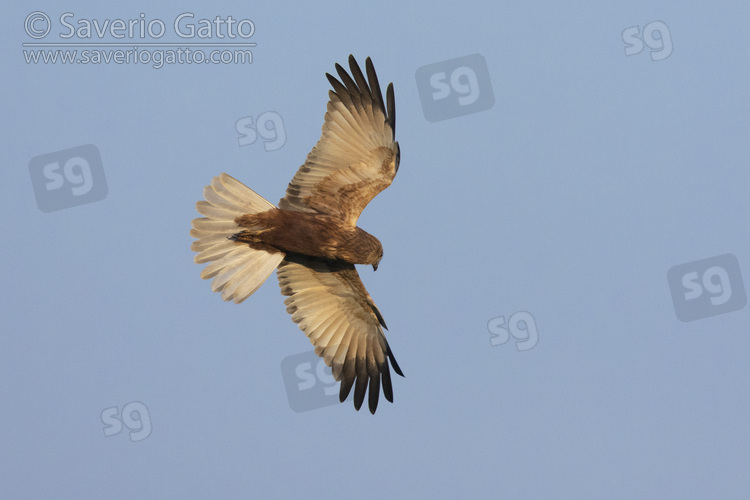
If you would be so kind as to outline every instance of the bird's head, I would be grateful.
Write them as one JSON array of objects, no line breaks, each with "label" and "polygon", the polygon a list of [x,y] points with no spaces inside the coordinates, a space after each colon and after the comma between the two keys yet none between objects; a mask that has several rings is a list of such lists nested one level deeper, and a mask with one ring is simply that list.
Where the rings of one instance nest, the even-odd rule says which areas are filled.
[{"label": "bird's head", "polygon": [[382,247],[381,247],[379,255],[375,261],[372,265],[374,271],[377,271],[379,263],[382,258],[383,253],[382,251]]},{"label": "bird's head", "polygon": [[383,253],[382,244],[381,246],[378,241],[377,249],[373,253],[373,259],[371,260],[372,266],[374,271],[377,271],[378,266],[381,259],[382,259]]},{"label": "bird's head", "polygon": [[383,255],[383,247],[379,240],[360,228],[356,228],[356,253],[353,259],[348,262],[358,263],[356,264],[372,265],[373,270],[377,270],[380,261]]}]

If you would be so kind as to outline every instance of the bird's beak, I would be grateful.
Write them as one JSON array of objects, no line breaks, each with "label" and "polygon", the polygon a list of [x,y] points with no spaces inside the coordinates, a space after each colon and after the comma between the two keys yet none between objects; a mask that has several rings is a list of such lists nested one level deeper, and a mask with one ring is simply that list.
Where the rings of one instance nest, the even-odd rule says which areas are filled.
[{"label": "bird's beak", "polygon": [[372,265],[374,271],[377,271],[378,265],[378,263],[376,263]]}]

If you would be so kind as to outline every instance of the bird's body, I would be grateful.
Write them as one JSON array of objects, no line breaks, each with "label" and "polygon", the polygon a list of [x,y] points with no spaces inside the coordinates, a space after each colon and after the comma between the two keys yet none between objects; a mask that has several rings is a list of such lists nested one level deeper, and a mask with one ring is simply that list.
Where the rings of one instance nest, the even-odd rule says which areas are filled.
[{"label": "bird's body", "polygon": [[274,208],[267,211],[255,214],[246,214],[234,219],[238,226],[245,229],[234,235],[234,240],[247,243],[252,247],[266,249],[270,248],[280,251],[347,262],[351,264],[364,264],[377,266],[382,256],[382,245],[375,237],[358,227],[349,225],[338,217],[325,214],[307,213]]},{"label": "bird's body", "polygon": [[240,182],[224,173],[214,178],[204,190],[205,200],[195,204],[202,217],[193,220],[195,263],[208,263],[200,276],[205,279],[212,278],[212,288],[225,299],[240,303],[254,293],[272,272],[276,270],[287,310],[332,371],[333,377],[341,382],[339,397],[342,403],[354,387],[354,406],[358,411],[369,388],[368,407],[375,414],[381,387],[387,400],[393,402],[389,362],[398,375],[403,375],[384,336],[385,321],[362,283],[354,264],[369,264],[376,270],[383,253],[382,245],[376,238],[356,226],[359,215],[367,204],[393,181],[399,166],[400,150],[395,138],[395,106],[392,83],[388,87],[384,102],[372,62],[366,59],[367,79],[351,55],[349,61],[351,76],[337,63],[336,68],[340,81],[326,73],[332,87],[320,139],[289,184],[285,195],[276,207]]}]

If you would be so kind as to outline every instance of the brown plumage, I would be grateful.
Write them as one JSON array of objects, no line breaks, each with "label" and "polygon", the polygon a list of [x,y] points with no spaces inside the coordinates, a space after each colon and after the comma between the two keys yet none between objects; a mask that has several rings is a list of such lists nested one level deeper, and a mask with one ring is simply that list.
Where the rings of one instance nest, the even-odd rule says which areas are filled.
[{"label": "brown plumage", "polygon": [[194,219],[191,235],[198,239],[193,244],[197,263],[210,263],[201,274],[202,279],[213,278],[212,289],[221,293],[224,300],[244,301],[276,268],[287,310],[315,347],[315,351],[331,367],[334,378],[341,382],[340,399],[343,403],[354,386],[354,406],[359,411],[369,386],[368,407],[375,414],[381,385],[387,401],[394,401],[388,360],[397,373],[403,376],[385,338],[383,317],[364,287],[353,264],[367,264],[376,269],[383,255],[382,245],[376,238],[355,225],[364,208],[377,194],[390,185],[398,169],[400,158],[399,144],[395,140],[395,115],[393,85],[389,84],[384,102],[371,59],[366,60],[366,78],[351,54],[349,60],[351,76],[337,63],[336,68],[340,81],[326,73],[333,88],[329,96],[321,137],[293,178],[277,208],[226,173],[214,178],[204,190],[205,201],[198,201],[197,210],[206,217]]},{"label": "brown plumage", "polygon": [[354,264],[368,264],[376,267],[382,256],[382,246],[376,238],[356,226],[350,226],[337,217],[331,215],[302,213],[290,210],[272,209],[258,214],[246,214],[236,218],[235,222],[242,228],[248,228],[232,236],[236,241],[245,242],[254,248],[257,243],[288,252],[342,261]]}]

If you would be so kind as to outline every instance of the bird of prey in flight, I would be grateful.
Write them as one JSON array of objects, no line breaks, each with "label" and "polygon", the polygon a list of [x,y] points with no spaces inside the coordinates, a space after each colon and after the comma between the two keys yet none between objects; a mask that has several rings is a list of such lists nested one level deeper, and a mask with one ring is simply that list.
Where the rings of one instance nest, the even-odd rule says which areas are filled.
[{"label": "bird of prey in flight", "polygon": [[198,212],[205,216],[192,221],[193,250],[197,252],[195,263],[209,263],[200,274],[203,279],[213,278],[211,286],[226,301],[242,302],[257,290],[272,272],[276,270],[287,311],[313,344],[316,352],[332,370],[333,378],[341,382],[339,397],[343,403],[354,386],[354,406],[359,411],[369,386],[368,406],[371,413],[376,412],[381,384],[386,400],[393,401],[389,359],[395,372],[403,376],[384,335],[385,321],[363,284],[355,268],[355,264],[371,265],[375,271],[384,253],[380,241],[355,225],[361,212],[372,199],[391,184],[399,168],[400,150],[395,137],[395,110],[393,84],[388,85],[385,102],[371,59],[366,60],[366,78],[355,59],[349,55],[350,75],[340,64],[335,65],[339,79],[325,73],[331,85],[321,137],[289,184],[278,208],[232,177],[222,172],[203,191],[205,200],[196,203]]}]

